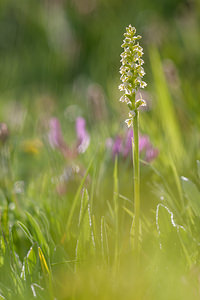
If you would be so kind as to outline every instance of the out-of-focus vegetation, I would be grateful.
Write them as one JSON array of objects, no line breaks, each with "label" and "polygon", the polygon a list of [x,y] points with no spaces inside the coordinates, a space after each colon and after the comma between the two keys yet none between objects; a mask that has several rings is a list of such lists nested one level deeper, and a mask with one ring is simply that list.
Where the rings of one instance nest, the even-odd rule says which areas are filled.
[{"label": "out-of-focus vegetation", "polygon": [[[199,299],[200,253],[199,227],[200,223],[200,117],[200,2],[196,0],[131,1],[124,0],[0,0],[0,225],[0,299],[180,299]],[[147,101],[147,108],[140,113],[141,197],[142,204],[140,249],[141,261],[139,266],[134,260],[133,249],[134,237],[133,182],[130,142],[124,122],[127,115],[126,107],[118,101],[120,96],[118,89],[121,46],[124,29],[130,23],[136,27],[138,34],[142,35],[147,87],[141,96]]]}]

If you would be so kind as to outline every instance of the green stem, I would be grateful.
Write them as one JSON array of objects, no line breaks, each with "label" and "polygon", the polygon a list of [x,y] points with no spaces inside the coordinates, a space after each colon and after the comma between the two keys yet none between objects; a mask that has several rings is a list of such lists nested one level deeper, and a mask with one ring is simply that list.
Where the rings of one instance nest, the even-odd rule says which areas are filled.
[{"label": "green stem", "polygon": [[118,217],[118,197],[119,193],[118,178],[118,158],[116,155],[114,171],[113,178],[114,176],[114,193],[113,197],[114,201],[114,205],[115,221],[115,235],[116,233],[115,240],[115,246],[114,263],[114,272],[115,274],[118,269],[118,262],[119,256],[118,258],[119,246],[119,234]]},{"label": "green stem", "polygon": [[134,175],[134,200],[135,220],[135,239],[134,237],[135,243],[135,249],[136,257],[138,257],[139,251],[139,233],[140,213],[140,177],[139,158],[139,113],[136,109],[135,114],[133,118],[133,122],[134,140],[133,159]]}]

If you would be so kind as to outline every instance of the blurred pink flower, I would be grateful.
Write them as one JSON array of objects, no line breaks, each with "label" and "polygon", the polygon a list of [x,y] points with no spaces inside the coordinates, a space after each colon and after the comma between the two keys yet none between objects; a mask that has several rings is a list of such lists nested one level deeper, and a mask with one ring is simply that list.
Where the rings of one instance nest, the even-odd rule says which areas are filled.
[{"label": "blurred pink flower", "polygon": [[156,148],[154,148],[151,146],[150,148],[146,149],[146,160],[147,162],[151,162],[153,160],[158,156],[159,152],[160,151]]},{"label": "blurred pink flower", "polygon": [[62,148],[62,149],[67,147],[66,143],[65,142],[63,137],[61,128],[60,123],[58,119],[54,117],[55,118],[51,118],[49,122],[49,135],[48,133],[49,142],[52,148]]},{"label": "blurred pink flower", "polygon": [[117,155],[121,153],[122,149],[123,144],[122,146],[123,141],[120,136],[117,136],[115,139],[115,140],[112,146],[112,156],[115,157]]},{"label": "blurred pink flower", "polygon": [[76,120],[76,132],[78,141],[77,148],[79,153],[84,153],[88,147],[90,143],[90,137],[85,127],[86,123],[84,118],[80,117],[79,116]]},{"label": "blurred pink flower", "polygon": [[142,152],[144,150],[146,150],[152,147],[152,145],[151,145],[149,137],[146,135],[141,135],[140,133],[139,138],[139,151]]},{"label": "blurred pink flower", "polygon": [[132,129],[128,129],[126,133],[125,142],[125,144],[123,150],[123,156],[126,157],[130,154],[129,153],[132,149],[132,145],[133,131]]},{"label": "blurred pink flower", "polygon": [[60,150],[63,155],[67,158],[74,158],[80,153],[84,153],[88,147],[90,142],[90,137],[88,133],[85,128],[86,123],[84,119],[82,117],[78,117],[76,120],[76,130],[77,140],[76,145],[71,148],[68,146],[64,139],[63,134],[61,128],[60,121],[56,118],[54,117],[50,119],[49,124],[49,130],[48,137],[49,143],[52,148]]},{"label": "blurred pink flower", "polygon": [[[117,155],[121,155],[125,158],[126,158],[131,155],[132,155],[132,145],[133,131],[132,129],[128,129],[125,136],[126,137],[117,135],[112,144],[109,138],[109,148],[111,148],[113,158]],[[160,151],[156,148],[154,148],[150,141],[149,137],[146,135],[141,135],[140,133],[139,138],[139,151],[141,155],[143,154],[144,159],[148,162],[150,162],[155,159],[158,155]]]}]

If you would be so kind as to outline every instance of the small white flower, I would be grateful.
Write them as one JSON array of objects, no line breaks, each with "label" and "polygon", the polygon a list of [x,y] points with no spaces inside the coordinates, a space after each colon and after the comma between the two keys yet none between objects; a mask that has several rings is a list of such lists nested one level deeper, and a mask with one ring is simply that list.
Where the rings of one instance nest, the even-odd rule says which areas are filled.
[{"label": "small white flower", "polygon": [[146,101],[143,99],[138,99],[135,104],[136,108],[139,108],[141,105],[142,107],[146,106]]},{"label": "small white flower", "polygon": [[138,74],[142,77],[145,75],[144,68],[142,67],[141,66],[138,70]]},{"label": "small white flower", "polygon": [[130,71],[128,71],[127,74],[128,77],[132,77],[133,75],[134,74]]},{"label": "small white flower", "polygon": [[132,89],[132,94],[136,94],[136,89]]},{"label": "small white flower", "polygon": [[127,104],[131,103],[130,100],[126,94],[124,94],[120,99],[119,101],[122,102],[126,102]]},{"label": "small white flower", "polygon": [[137,85],[140,84],[142,80],[141,79],[140,77],[137,77],[134,82],[136,86]]},{"label": "small white flower", "polygon": [[133,121],[131,117],[130,119],[126,119],[125,121],[128,127],[131,127],[133,125]]},{"label": "small white flower", "polygon": [[140,86],[140,88],[145,88],[147,85],[147,83],[143,81],[141,81]]},{"label": "small white flower", "polygon": [[119,90],[122,91],[126,90],[125,89],[124,84],[120,84],[119,86]]},{"label": "small white flower", "polygon": [[126,53],[130,54],[131,52],[129,47],[128,46],[125,50],[125,54]]},{"label": "small white flower", "polygon": [[135,111],[131,110],[129,113],[129,118],[133,118],[135,115]]},{"label": "small white flower", "polygon": [[131,95],[131,90],[127,88],[126,90],[125,88],[125,91],[126,95]]}]

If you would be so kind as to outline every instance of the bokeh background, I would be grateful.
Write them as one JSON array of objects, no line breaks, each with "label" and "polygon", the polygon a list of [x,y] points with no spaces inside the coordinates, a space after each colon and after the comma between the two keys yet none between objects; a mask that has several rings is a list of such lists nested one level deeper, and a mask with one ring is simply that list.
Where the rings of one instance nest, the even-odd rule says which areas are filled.
[{"label": "bokeh background", "polygon": [[[0,118],[8,127],[14,159],[12,165],[15,170],[15,180],[28,180],[47,167],[46,151],[43,147],[44,137],[47,136],[49,119],[56,116],[60,121],[65,139],[69,145],[75,142],[75,119],[80,116],[85,118],[91,139],[90,150],[83,158],[83,163],[87,165],[90,157],[98,146],[104,152],[109,138],[115,139],[118,134],[124,134],[125,130],[124,120],[127,116],[127,107],[118,101],[120,94],[118,87],[120,83],[119,74],[121,46],[126,25],[132,24],[142,36],[141,44],[144,49],[144,55],[147,87],[141,96],[147,101],[147,109],[141,113],[140,123],[141,133],[149,136],[151,141],[159,151],[158,163],[168,176],[171,172],[169,158],[173,158],[180,174],[194,177],[193,169],[200,154],[199,146],[200,108],[199,104],[200,86],[200,2],[196,0],[156,0],[152,1],[108,0],[46,0],[41,1],[31,0],[0,0]],[[63,158],[56,157],[61,168]]]},{"label": "bokeh background", "polygon": [[[51,289],[45,282],[47,266],[51,269],[56,299],[75,299],[75,289],[77,299],[94,299],[99,292],[99,299],[130,299],[163,299],[189,299],[199,299],[200,257],[199,245],[200,211],[199,201],[200,157],[200,0],[11,0],[0,0],[0,227],[4,236],[0,235],[0,293],[7,299],[24,299],[25,292],[33,297],[29,284],[36,283],[47,287],[46,299],[50,299]],[[121,81],[119,75],[121,46],[125,29],[130,24],[135,26],[138,34],[142,35],[141,44],[144,49],[145,75],[144,79],[148,85],[140,95],[147,101],[147,107],[140,112],[140,135],[150,142],[157,155],[150,161],[145,160],[145,153],[141,152],[141,223],[142,230],[141,251],[143,259],[142,277],[132,262],[133,236],[133,175],[130,146],[127,158],[117,146],[120,139],[126,144],[127,130],[124,120],[128,117],[128,110],[125,104],[119,102],[120,94],[118,87]],[[83,251],[77,254],[77,245],[82,232],[80,221],[83,203],[85,210],[90,203],[93,225],[96,229],[96,258],[90,255],[87,233]],[[109,269],[114,263],[114,250],[119,243],[121,270],[115,283]],[[78,152],[77,118],[86,123],[81,132],[88,143],[86,151]],[[34,253],[38,260],[32,271],[24,270],[29,256]],[[100,265],[105,266],[106,274],[96,272]],[[80,278],[74,271],[80,259]],[[58,130],[51,131],[52,119]],[[118,168],[114,155],[115,150],[118,155]],[[87,188],[80,200],[83,187]],[[92,225],[86,222],[86,230]],[[27,284],[25,279],[27,271]]]},{"label": "bokeh background", "polygon": [[[149,48],[153,46],[159,49],[166,72],[169,77],[170,83],[176,85],[180,84],[177,78],[172,77],[178,75],[183,83],[182,87],[186,89],[187,85],[191,85],[191,93],[199,89],[200,62],[199,55],[199,31],[200,5],[198,0],[158,0],[150,1],[144,0],[140,1],[98,0],[57,0],[27,1],[1,0],[0,7],[0,53],[1,59],[0,64],[1,76],[0,81],[1,97],[13,97],[20,102],[27,95],[30,99],[36,95],[48,95],[56,98],[57,103],[66,106],[70,103],[80,103],[84,107],[88,97],[88,87],[92,84],[99,84],[102,92],[106,98],[106,106],[115,108],[117,104],[119,77],[118,69],[120,65],[119,56],[121,51],[122,35],[126,26],[130,23],[137,28],[138,33],[143,36],[142,44],[144,48],[145,56],[146,81],[149,85],[148,90],[152,90],[152,77],[149,59]],[[187,105],[187,93],[183,93],[183,102]],[[193,105],[198,107],[196,98]]]}]

